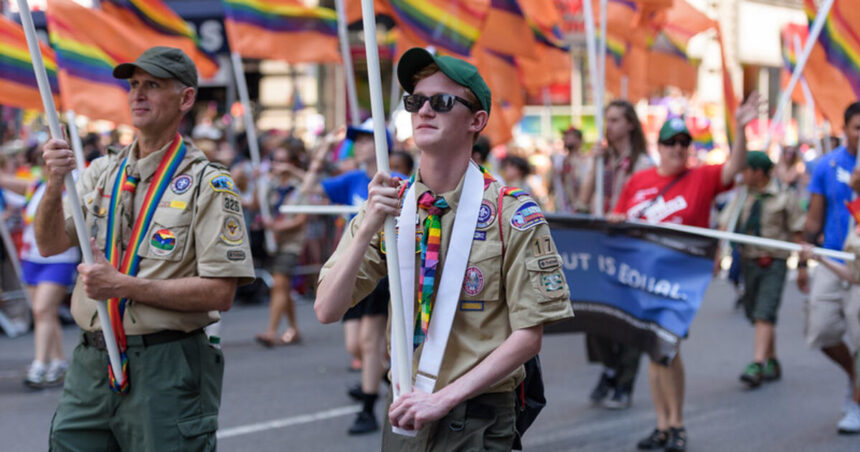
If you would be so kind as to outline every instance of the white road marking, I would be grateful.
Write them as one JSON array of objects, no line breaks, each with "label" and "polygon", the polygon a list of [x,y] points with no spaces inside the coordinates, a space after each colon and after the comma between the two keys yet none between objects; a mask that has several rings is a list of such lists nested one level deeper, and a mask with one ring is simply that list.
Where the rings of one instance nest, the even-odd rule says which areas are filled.
[{"label": "white road marking", "polygon": [[275,420],[262,422],[224,429],[220,429],[215,436],[219,439],[222,439],[264,431],[309,423],[356,413],[361,410],[360,405],[351,405],[308,414],[301,415]]}]

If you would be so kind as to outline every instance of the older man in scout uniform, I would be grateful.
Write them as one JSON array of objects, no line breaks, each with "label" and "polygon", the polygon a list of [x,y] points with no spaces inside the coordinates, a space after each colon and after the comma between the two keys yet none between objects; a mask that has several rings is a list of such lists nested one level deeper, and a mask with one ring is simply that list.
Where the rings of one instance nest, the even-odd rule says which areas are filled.
[{"label": "older man in scout uniform", "polygon": [[[775,353],[775,325],[787,272],[786,260],[789,256],[789,252],[743,244],[741,249],[744,292],[741,301],[749,320],[755,324],[754,361],[747,365],[739,379],[751,388],[757,387],[764,381],[775,381],[781,377],[781,369]],[[738,232],[772,239],[801,241],[806,218],[795,190],[780,186],[778,179],[771,178],[771,171],[774,165],[765,152],[754,151],[747,154],[747,165],[742,174],[749,193],[745,198],[736,197],[724,212],[733,212],[737,202],[744,202],[738,224]],[[723,223],[727,223],[728,219],[724,214]]]},{"label": "older man in scout uniform", "polygon": [[[114,78],[129,80],[129,105],[138,136],[129,147],[96,160],[81,174],[77,186],[90,239],[96,262],[79,266],[79,278],[73,294],[72,312],[77,324],[84,330],[81,343],[76,348],[51,429],[50,450],[214,450],[224,361],[220,350],[211,346],[201,328],[219,319],[219,312],[230,308],[237,285],[249,281],[254,275],[240,202],[229,175],[221,168],[210,164],[200,150],[177,134],[181,118],[193,107],[197,86],[197,70],[188,56],[178,49],[154,46],[132,63],[119,64],[113,71]],[[37,245],[48,255],[79,244],[68,206],[65,217],[56,214],[62,207],[63,178],[73,167],[73,155],[64,141],[51,140],[43,152],[47,172],[46,191],[35,218]],[[96,303],[106,301],[123,363],[122,385],[109,368],[103,335],[97,318]]]},{"label": "older man in scout uniform", "polygon": [[[369,198],[347,230],[333,257],[324,265],[315,310],[322,323],[334,322],[354,303],[366,296],[386,273],[385,255],[379,232],[386,216],[399,214],[397,238],[407,330],[407,352],[411,354],[415,391],[403,394],[389,408],[383,438],[383,450],[510,450],[515,436],[515,389],[524,377],[523,363],[540,351],[544,323],[572,317],[568,289],[561,268],[561,261],[539,206],[521,190],[505,188],[469,160],[473,142],[487,123],[491,102],[490,91],[477,69],[464,61],[446,56],[436,57],[417,47],[406,52],[398,64],[398,79],[407,93],[404,106],[412,115],[414,139],[422,153],[420,167],[413,179],[402,184],[383,172],[376,175],[370,185]],[[418,432],[415,438],[393,433],[390,426]],[[342,287],[355,287],[351,293]]]}]

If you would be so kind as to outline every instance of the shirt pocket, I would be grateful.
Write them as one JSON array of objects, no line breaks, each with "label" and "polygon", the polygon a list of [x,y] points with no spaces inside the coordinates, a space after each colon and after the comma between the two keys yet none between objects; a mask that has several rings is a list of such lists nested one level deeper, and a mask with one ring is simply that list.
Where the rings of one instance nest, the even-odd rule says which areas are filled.
[{"label": "shirt pocket", "polygon": [[539,300],[543,302],[569,298],[569,290],[561,266],[562,260],[559,254],[552,254],[544,256],[527,258],[526,263],[526,268],[530,283],[535,292],[539,294]]},{"label": "shirt pocket", "polygon": [[500,300],[502,264],[502,245],[498,242],[485,242],[473,246],[464,277],[461,293],[461,300],[477,300],[491,302]]},{"label": "shirt pocket", "polygon": [[85,221],[87,229],[86,231],[87,237],[96,239],[96,243],[101,249],[105,249],[107,218],[110,199],[102,197],[99,191],[95,190],[82,197],[83,204],[82,206],[85,212]]},{"label": "shirt pocket", "polygon": [[159,215],[157,211],[138,252],[139,257],[174,262],[182,260],[185,256],[190,245],[190,233],[191,215],[186,213],[168,213]]}]

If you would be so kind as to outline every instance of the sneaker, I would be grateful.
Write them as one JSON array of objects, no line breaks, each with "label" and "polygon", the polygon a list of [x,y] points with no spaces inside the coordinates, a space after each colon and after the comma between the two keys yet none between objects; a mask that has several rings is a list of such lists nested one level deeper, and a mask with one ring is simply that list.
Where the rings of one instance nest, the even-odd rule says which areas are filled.
[{"label": "sneaker", "polygon": [[630,408],[632,402],[630,389],[618,387],[613,389],[612,394],[610,397],[603,400],[602,404],[606,409],[619,410]]},{"label": "sneaker", "polygon": [[856,434],[860,433],[860,406],[856,403],[852,403],[842,419],[837,424],[839,434]]},{"label": "sneaker", "polygon": [[352,399],[359,402],[364,400],[364,393],[360,383],[356,383],[356,384],[348,388],[347,395]]},{"label": "sneaker", "polygon": [[655,429],[651,434],[637,443],[637,448],[641,450],[654,450],[664,448],[668,440],[668,431]]},{"label": "sneaker", "polygon": [[45,383],[46,367],[44,363],[34,360],[28,368],[23,384],[34,389],[41,389]]},{"label": "sneaker", "polygon": [[763,381],[768,382],[779,380],[781,377],[781,368],[780,364],[778,360],[774,358],[768,360],[763,368],[762,375]]},{"label": "sneaker", "polygon": [[45,374],[45,386],[55,386],[60,385],[63,383],[66,372],[68,366],[66,362],[61,360],[52,360]]},{"label": "sneaker", "polygon": [[379,428],[376,418],[373,414],[365,411],[359,411],[353,424],[348,430],[348,434],[353,435],[359,435],[373,432],[378,430]]},{"label": "sneaker", "polygon": [[593,404],[598,404],[602,402],[609,394],[610,390],[614,390],[615,384],[614,379],[609,378],[605,372],[601,374],[600,379],[590,395],[590,399]]},{"label": "sneaker", "polygon": [[670,427],[668,437],[665,448],[665,452],[685,452],[687,445],[687,437],[685,428],[683,427],[678,428]]},{"label": "sneaker", "polygon": [[747,365],[743,373],[741,374],[740,379],[743,382],[748,385],[749,388],[756,388],[761,384],[762,380],[762,368],[761,364],[753,362]]}]

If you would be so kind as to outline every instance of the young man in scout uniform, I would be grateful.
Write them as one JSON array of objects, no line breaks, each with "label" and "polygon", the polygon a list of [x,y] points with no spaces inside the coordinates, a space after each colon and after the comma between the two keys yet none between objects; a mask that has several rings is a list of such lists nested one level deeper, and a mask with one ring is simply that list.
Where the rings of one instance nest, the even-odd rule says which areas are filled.
[{"label": "young man in scout uniform", "polygon": [[[130,146],[94,161],[80,176],[77,186],[89,236],[95,263],[78,265],[79,277],[72,297],[72,314],[83,331],[81,344],[77,346],[51,427],[50,450],[214,450],[224,362],[220,349],[210,346],[202,328],[219,319],[219,312],[230,308],[237,285],[251,281],[254,275],[241,206],[230,176],[222,168],[211,165],[201,151],[178,135],[180,120],[193,107],[197,88],[197,72],[192,60],[179,49],[153,46],[132,63],[121,64],[114,68],[113,77],[130,81],[128,100],[137,137]],[[64,217],[56,214],[62,210],[63,177],[74,168],[73,154],[65,142],[54,139],[45,145],[46,192],[35,217],[37,243],[44,254],[52,254],[79,244],[68,205]],[[105,343],[95,305],[107,299],[111,322],[123,360],[122,386],[109,369]]]},{"label": "young man in scout uniform", "polygon": [[[739,379],[752,388],[758,387],[763,381],[775,381],[781,377],[781,369],[775,353],[775,325],[787,273],[786,260],[789,256],[789,252],[747,245],[741,245],[742,271],[745,289],[741,301],[748,319],[755,325],[753,362],[747,365]],[[737,232],[744,234],[785,241],[801,241],[806,217],[795,190],[781,187],[777,178],[771,178],[771,171],[774,165],[765,152],[754,151],[747,154],[747,167],[741,172],[749,194],[745,197],[736,197],[724,212],[733,212],[737,202],[744,202],[739,220]]]},{"label": "young man in scout uniform", "polygon": [[[387,215],[399,215],[397,244],[400,258],[407,349],[411,355],[415,390],[402,395],[390,406],[383,435],[383,450],[510,450],[514,439],[515,389],[524,377],[523,363],[540,351],[543,324],[572,316],[568,290],[550,230],[536,202],[520,190],[504,188],[470,160],[472,144],[487,122],[491,103],[490,90],[474,66],[454,57],[435,57],[423,49],[413,48],[405,53],[398,64],[398,79],[407,93],[404,106],[411,113],[415,143],[422,152],[419,170],[410,182],[397,181],[384,173],[377,173],[370,185],[368,200],[351,223],[333,256],[324,266],[314,311],[323,323],[336,322],[351,305],[366,296],[387,272],[380,231]],[[393,433],[390,426],[418,432],[414,438]],[[342,287],[355,287],[351,293]]]}]

